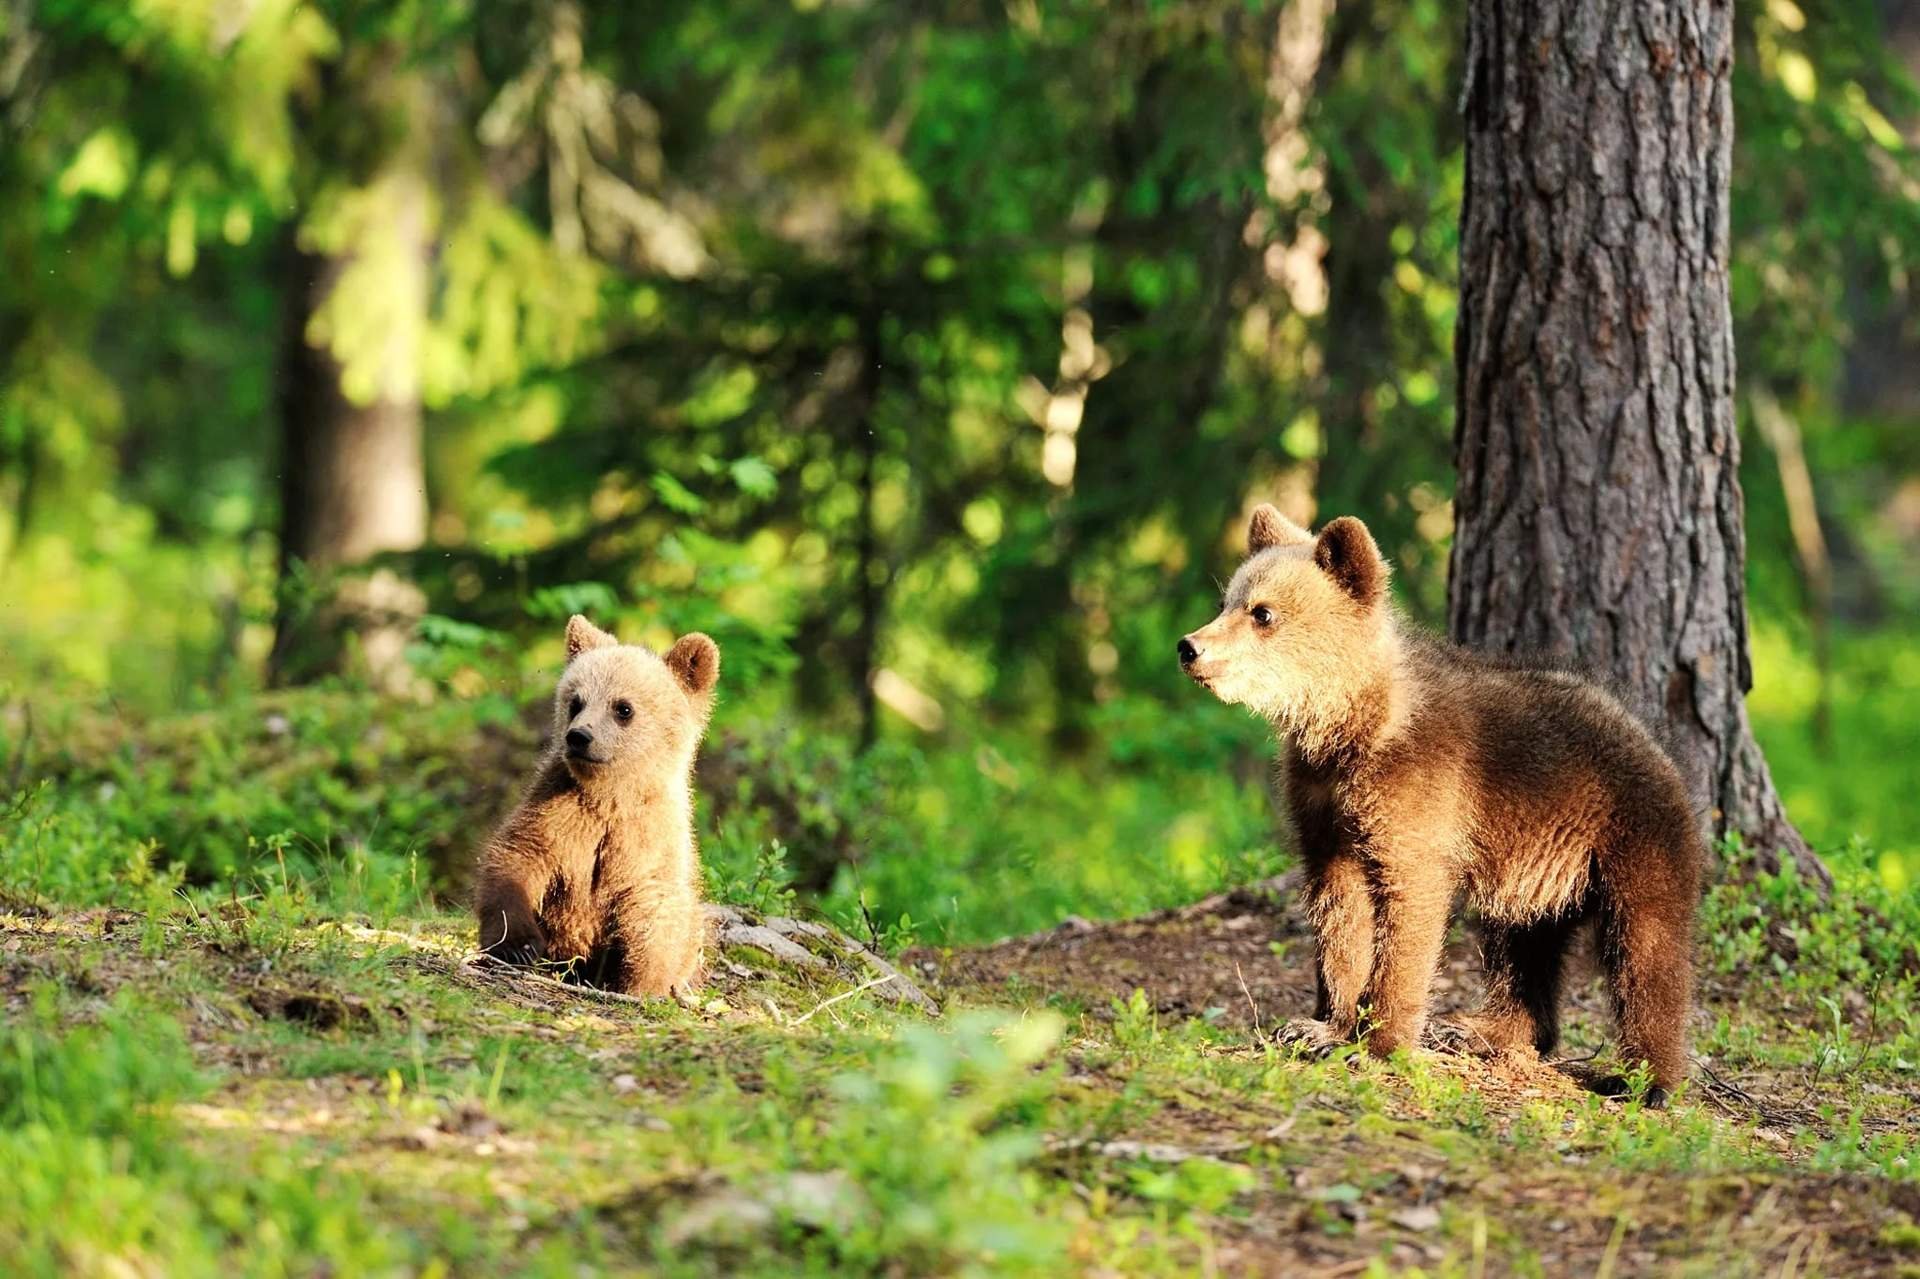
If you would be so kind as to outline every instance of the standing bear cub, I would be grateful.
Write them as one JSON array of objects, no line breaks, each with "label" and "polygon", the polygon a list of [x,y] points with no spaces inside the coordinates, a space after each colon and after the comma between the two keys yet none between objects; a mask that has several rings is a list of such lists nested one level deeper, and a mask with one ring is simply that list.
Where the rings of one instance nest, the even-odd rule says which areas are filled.
[{"label": "standing bear cub", "polygon": [[719,670],[719,649],[704,633],[684,635],[662,658],[643,648],[625,645],[576,614],[566,629],[567,663],[555,699],[554,745],[541,761],[525,797],[489,840],[480,857],[475,905],[482,951],[512,962],[566,965],[574,977],[626,993],[658,996],[687,989],[700,975],[704,928],[692,818],[691,774],[696,753],[710,716]]},{"label": "standing bear cub", "polygon": [[1382,1054],[1420,1042],[1428,1020],[1429,992],[1456,895],[1463,891],[1482,919],[1487,1004],[1464,1028],[1468,1042],[1494,1049],[1555,1047],[1563,963],[1576,929],[1593,921],[1627,1059],[1650,1066],[1649,1104],[1660,1105],[1685,1076],[1693,923],[1705,853],[1682,777],[1645,727],[1609,692],[1565,670],[1482,656],[1402,628],[1387,601],[1387,567],[1365,526],[1349,516],[1333,520],[1315,537],[1262,504],[1250,520],[1249,555],[1227,588],[1219,617],[1177,644],[1181,667],[1224,702],[1245,706],[1272,722],[1285,742],[1284,787],[1303,858],[1304,899],[1318,942],[1319,996],[1314,1020],[1290,1023],[1289,1038],[1323,1047],[1365,1036],[1369,1050]]}]

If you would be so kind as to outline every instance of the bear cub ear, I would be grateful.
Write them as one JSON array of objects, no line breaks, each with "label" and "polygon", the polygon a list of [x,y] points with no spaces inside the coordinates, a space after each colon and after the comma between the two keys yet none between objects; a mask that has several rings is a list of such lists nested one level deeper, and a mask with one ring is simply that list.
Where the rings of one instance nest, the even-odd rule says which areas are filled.
[{"label": "bear cub ear", "polygon": [[1344,591],[1362,605],[1371,607],[1384,594],[1388,573],[1387,566],[1368,530],[1360,520],[1350,516],[1341,516],[1323,527],[1315,544],[1314,558],[1317,565],[1331,576]]},{"label": "bear cub ear", "polygon": [[1249,555],[1278,546],[1303,545],[1313,540],[1307,531],[1292,523],[1271,504],[1263,503],[1255,508],[1250,520],[1248,532]]},{"label": "bear cub ear", "polygon": [[576,614],[569,619],[566,629],[566,650],[569,663],[585,651],[602,647],[615,646],[618,642],[615,636],[598,628],[581,615]]},{"label": "bear cub ear", "polygon": [[694,632],[681,637],[663,657],[664,663],[688,693],[697,695],[710,692],[717,683],[720,661],[720,651],[714,640],[702,633]]}]

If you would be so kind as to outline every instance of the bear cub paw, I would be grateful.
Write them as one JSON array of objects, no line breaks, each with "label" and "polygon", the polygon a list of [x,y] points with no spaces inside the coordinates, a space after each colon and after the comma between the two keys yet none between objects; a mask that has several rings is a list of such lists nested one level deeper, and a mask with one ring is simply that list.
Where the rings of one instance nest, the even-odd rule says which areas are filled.
[{"label": "bear cub paw", "polygon": [[1318,1019],[1296,1018],[1288,1021],[1275,1031],[1274,1038],[1279,1045],[1293,1048],[1302,1055],[1320,1057],[1348,1044],[1351,1040],[1339,1034],[1329,1023]]}]

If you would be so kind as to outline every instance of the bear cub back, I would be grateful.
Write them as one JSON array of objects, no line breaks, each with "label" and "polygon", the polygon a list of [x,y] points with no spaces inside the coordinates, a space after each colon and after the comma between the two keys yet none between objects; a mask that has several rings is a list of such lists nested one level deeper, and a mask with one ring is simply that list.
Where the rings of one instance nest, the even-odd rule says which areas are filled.
[{"label": "bear cub back", "polygon": [[540,760],[523,800],[486,842],[479,859],[475,901],[481,951],[509,962],[560,966],[571,977],[637,996],[688,990],[700,977],[705,929],[693,823],[692,768],[712,710],[720,657],[715,641],[697,632],[682,637],[663,655],[625,644],[576,614],[566,629],[567,664],[556,688],[552,745]]}]

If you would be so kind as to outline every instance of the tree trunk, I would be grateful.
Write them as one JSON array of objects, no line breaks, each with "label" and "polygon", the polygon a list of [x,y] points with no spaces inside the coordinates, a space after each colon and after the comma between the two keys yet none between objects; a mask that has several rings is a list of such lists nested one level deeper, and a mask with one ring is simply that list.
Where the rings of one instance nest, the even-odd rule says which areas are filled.
[{"label": "tree trunk", "polygon": [[[862,301],[858,322],[858,355],[861,362],[855,385],[856,408],[851,420],[858,437],[855,442],[860,464],[858,480],[860,506],[855,563],[858,616],[853,655],[853,681],[859,713],[859,750],[863,755],[876,743],[878,731],[878,706],[875,686],[881,618],[886,596],[879,577],[885,570],[878,542],[876,492],[880,445],[877,434],[881,376],[884,366],[880,310],[871,298]],[[877,266],[871,251],[868,256],[870,280]]]},{"label": "tree trunk", "polygon": [[1469,8],[1466,178],[1457,330],[1456,523],[1449,588],[1449,627],[1456,641],[1486,649],[1566,655],[1614,682],[1661,731],[1715,833],[1740,831],[1769,867],[1785,858],[1825,883],[1825,871],[1787,819],[1744,713],[1751,680],[1744,609],[1744,552],[1727,267],[1733,5],[1726,0],[1633,0],[1607,7],[1576,0],[1474,0]]},{"label": "tree trunk", "polygon": [[[330,348],[315,341],[312,320],[353,265],[353,251],[314,254],[289,244],[289,287],[280,400],[282,431],[281,601],[271,665],[276,682],[296,681],[339,666],[348,636],[355,636],[365,674],[380,686],[395,690],[409,683],[403,649],[425,602],[417,589],[388,568],[334,583],[332,576],[384,552],[415,550],[424,543],[427,519],[421,407],[416,390],[394,393],[394,386],[417,387],[417,367],[384,369],[375,396],[361,403],[343,388],[343,366]],[[377,232],[397,239],[399,268],[382,277],[383,303],[398,320],[383,358],[388,362],[418,360],[418,334],[404,317],[424,318],[427,308],[428,219],[425,180],[410,175],[389,178],[392,223]]]}]

